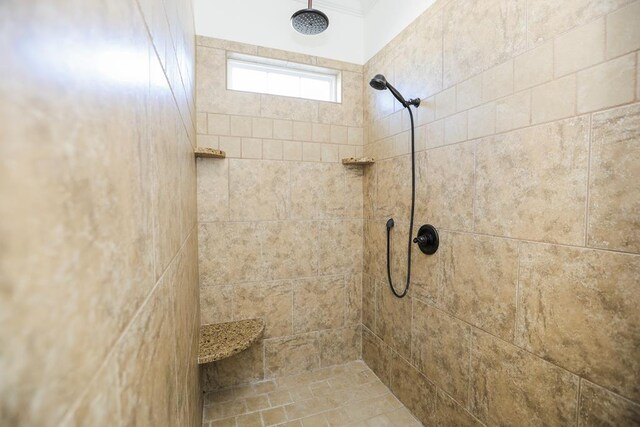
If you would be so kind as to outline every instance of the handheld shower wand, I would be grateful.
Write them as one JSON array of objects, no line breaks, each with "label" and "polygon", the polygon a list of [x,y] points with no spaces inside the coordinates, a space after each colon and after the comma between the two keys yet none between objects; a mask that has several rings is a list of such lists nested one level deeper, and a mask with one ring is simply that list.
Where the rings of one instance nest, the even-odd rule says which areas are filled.
[{"label": "handheld shower wand", "polygon": [[[399,298],[404,298],[407,294],[409,289],[411,277],[411,266],[412,240],[414,223],[415,205],[415,188],[416,184],[415,171],[415,129],[413,113],[410,106],[419,107],[421,100],[418,98],[406,100],[386,79],[383,75],[377,74],[370,82],[370,86],[377,90],[384,90],[388,89],[404,108],[408,109],[411,125],[411,137],[412,183],[412,196],[409,232],[407,252],[408,252],[407,263],[407,276],[405,288],[402,292],[397,292],[394,286],[391,275],[390,258],[390,239],[391,229],[396,225],[392,217],[386,222],[387,235],[387,275],[389,285],[394,295]],[[426,224],[421,227],[417,237],[413,239],[413,243],[417,243],[424,254],[431,254],[435,253],[438,247],[439,243],[438,233],[433,226]]]}]

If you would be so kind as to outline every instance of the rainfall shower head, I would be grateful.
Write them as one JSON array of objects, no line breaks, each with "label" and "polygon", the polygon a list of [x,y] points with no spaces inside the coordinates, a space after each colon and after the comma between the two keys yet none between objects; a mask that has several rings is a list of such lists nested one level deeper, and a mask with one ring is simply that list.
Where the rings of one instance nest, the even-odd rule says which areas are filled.
[{"label": "rainfall shower head", "polygon": [[318,10],[312,8],[312,0],[308,0],[308,9],[302,9],[294,13],[291,18],[291,24],[294,29],[300,33],[306,35],[316,35],[325,31],[329,25],[329,20],[326,14]]},{"label": "rainfall shower head", "polygon": [[411,104],[417,107],[420,105],[420,98],[412,99],[408,100],[410,101],[405,100],[403,96],[389,83],[383,75],[377,74],[370,82],[371,87],[377,90],[382,90],[389,89],[396,99],[407,109]]}]

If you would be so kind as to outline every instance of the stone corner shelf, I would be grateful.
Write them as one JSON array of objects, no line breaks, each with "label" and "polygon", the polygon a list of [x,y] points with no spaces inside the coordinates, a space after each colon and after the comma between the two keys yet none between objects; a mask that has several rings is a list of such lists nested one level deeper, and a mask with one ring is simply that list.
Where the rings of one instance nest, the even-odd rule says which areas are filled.
[{"label": "stone corner shelf", "polygon": [[344,165],[348,165],[363,166],[370,165],[375,163],[375,159],[368,157],[356,158],[352,157],[350,158],[346,158],[342,159],[342,164]]},{"label": "stone corner shelf", "polygon": [[216,149],[205,147],[196,147],[195,152],[195,158],[219,158],[221,159],[226,157],[226,152]]},{"label": "stone corner shelf", "polygon": [[199,349],[198,358],[198,364],[204,364],[224,359],[241,352],[245,350],[258,340],[264,333],[265,325],[263,319],[250,319],[238,321],[205,325],[200,327]]}]

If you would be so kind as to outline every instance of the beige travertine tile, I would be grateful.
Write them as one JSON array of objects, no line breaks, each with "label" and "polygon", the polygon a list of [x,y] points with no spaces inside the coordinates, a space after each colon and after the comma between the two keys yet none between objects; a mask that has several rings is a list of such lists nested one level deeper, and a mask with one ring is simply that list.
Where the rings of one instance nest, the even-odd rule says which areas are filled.
[{"label": "beige travertine tile", "polygon": [[255,138],[273,138],[273,120],[265,118],[258,118],[254,117],[252,120],[252,136]]},{"label": "beige travertine tile", "polygon": [[232,309],[236,320],[255,318],[263,318],[265,322],[265,330],[264,334],[266,338],[291,335],[293,331],[292,321],[293,297],[293,283],[289,281],[279,281],[275,282],[261,282],[249,284],[237,285],[233,287],[233,301],[227,301],[228,311]]},{"label": "beige travertine tile", "polygon": [[253,412],[262,410],[270,407],[268,396],[265,394],[249,397],[245,398],[245,402],[248,412]]},{"label": "beige travertine tile", "polygon": [[236,420],[237,425],[249,427],[262,427],[262,422],[260,413],[253,413],[249,414],[242,415],[237,417]]},{"label": "beige travertine tile", "polygon": [[219,138],[219,146],[218,144],[219,149],[225,152],[228,158],[241,158],[241,138],[237,137],[231,137],[223,136]]},{"label": "beige travertine tile", "polygon": [[283,141],[283,160],[289,160],[302,161],[302,143],[297,141]]},{"label": "beige travertine tile", "polygon": [[425,425],[430,425],[434,420],[436,405],[436,397],[437,389],[429,380],[412,366],[401,356],[393,354],[390,364],[390,387],[393,392],[404,405]]},{"label": "beige travertine tile", "polygon": [[318,102],[300,98],[284,97],[264,94],[260,95],[260,114],[253,114],[253,115],[267,118],[313,122],[318,122]]},{"label": "beige travertine tile", "polygon": [[362,167],[344,167],[345,181],[345,217],[362,219],[364,206],[363,197],[363,180],[364,172]]},{"label": "beige travertine tile", "polygon": [[463,141],[467,139],[467,112],[463,112],[449,117],[444,120],[444,144],[450,144]]},{"label": "beige travertine tile", "polygon": [[577,76],[578,85],[577,108],[579,113],[581,113],[618,105],[633,101],[635,96],[634,91],[634,74],[636,69],[634,53],[619,58],[608,61],[604,63],[579,72]]},{"label": "beige travertine tile", "polygon": [[111,357],[93,380],[84,396],[77,407],[73,409],[70,421],[68,417],[62,425],[70,427],[105,423],[116,425],[122,422],[122,418],[119,407],[120,394],[120,389],[118,383],[118,374],[117,367],[115,363],[115,357]]},{"label": "beige travertine tile", "polygon": [[345,169],[341,164],[309,163],[290,163],[291,183],[291,219],[318,219],[341,218],[346,215],[346,192]]},{"label": "beige travertine tile", "polygon": [[230,220],[269,220],[284,219],[288,217],[290,211],[289,198],[289,170],[287,162],[243,160],[229,160]]},{"label": "beige travertine tile", "polygon": [[471,412],[486,424],[529,426],[550,425],[567,425],[575,422],[578,377],[499,339],[475,329],[472,336],[470,404]]},{"label": "beige travertine tile", "polygon": [[293,325],[295,334],[320,330],[344,327],[346,308],[346,290],[344,276],[329,276],[297,280],[293,286]]},{"label": "beige travertine tile", "polygon": [[527,90],[515,94],[497,101],[496,106],[496,131],[498,133],[524,127],[529,125],[531,121],[531,91]]},{"label": "beige travertine tile", "polygon": [[[317,274],[318,258],[318,250],[316,242],[318,238],[318,224],[313,222],[283,221],[285,222],[268,222],[260,223],[257,228],[257,237],[262,249],[262,262],[264,278],[271,279],[281,279],[312,276]],[[256,243],[256,237],[254,234],[252,242],[254,248]]]},{"label": "beige travertine tile", "polygon": [[496,103],[492,102],[475,108],[468,111],[468,138],[471,139],[487,136],[496,132]]},{"label": "beige travertine tile", "polygon": [[312,123],[307,122],[293,121],[293,139],[299,141],[312,141]]},{"label": "beige travertine tile", "polygon": [[518,244],[510,240],[466,234],[446,233],[441,236],[442,277],[441,290],[438,306],[455,316],[506,340],[513,340],[516,309],[516,291],[518,275]]},{"label": "beige travertine tile", "polygon": [[376,280],[367,274],[363,274],[362,283],[362,324],[370,330],[374,330],[376,327]]},{"label": "beige travertine tile", "polygon": [[640,320],[640,315],[637,309],[640,298],[633,288],[640,273],[640,257],[616,253],[538,244],[526,244],[522,247],[519,298],[519,308],[516,342],[524,348],[582,376],[630,398],[637,399],[640,395],[640,388],[636,379],[640,373],[640,363],[637,358],[637,345],[640,338],[636,326]]},{"label": "beige travertine tile", "polygon": [[437,425],[444,427],[478,427],[483,425],[474,417],[467,410],[441,390],[438,390],[437,394],[436,415]]},{"label": "beige travertine tile", "polygon": [[208,113],[207,118],[208,126],[207,124],[208,133],[212,135],[225,136],[230,135],[230,119],[228,115],[220,114],[214,114]]},{"label": "beige travertine tile", "polygon": [[241,138],[241,155],[243,159],[262,159],[262,140],[255,138]]},{"label": "beige travertine tile", "polygon": [[340,126],[332,125],[330,128],[330,142],[336,144],[346,144],[348,141],[348,127],[344,126]]},{"label": "beige travertine tile", "polygon": [[225,75],[226,61],[226,51],[197,45],[196,52],[197,59],[196,68],[196,73],[198,77],[196,83],[196,110],[214,113],[254,115],[258,116],[260,112],[260,94],[226,90],[226,81],[219,76]]},{"label": "beige travertine tile", "polygon": [[448,6],[445,16],[444,41],[444,87],[455,84],[502,62],[523,51],[526,43],[526,2],[522,0],[494,0],[494,1],[467,3],[453,3]]},{"label": "beige travertine tile", "polygon": [[293,137],[293,122],[290,120],[273,120],[273,137],[277,139],[286,140],[291,140]]},{"label": "beige travertine tile", "polygon": [[217,148],[215,149],[219,148],[219,143],[220,137],[212,135],[208,135],[198,134],[197,137],[197,145],[200,147]]},{"label": "beige travertine tile", "polygon": [[354,146],[346,145],[340,145],[339,148],[339,159],[343,159],[347,158],[356,157],[355,155],[356,151]]},{"label": "beige travertine tile", "polygon": [[378,220],[374,221],[366,221],[364,225],[364,256],[363,258],[364,270],[376,278],[381,279],[386,276],[386,220]]},{"label": "beige travertine tile", "polygon": [[439,120],[425,125],[425,137],[426,141],[425,144],[426,148],[431,148],[438,147],[444,145],[444,120]]},{"label": "beige travertine tile", "polygon": [[202,325],[224,322],[228,322],[233,320],[233,288],[229,286],[208,286],[200,288],[200,320]]},{"label": "beige travertine tile", "polygon": [[612,0],[604,2],[597,0],[573,0],[560,3],[553,0],[536,0],[538,1],[528,3],[527,23],[528,37],[528,45],[533,46],[553,38],[558,35],[575,27],[592,21],[596,18],[604,15],[617,9],[623,5],[629,3],[634,0]]},{"label": "beige travertine tile", "polygon": [[587,426],[605,425],[618,426],[632,425],[637,424],[640,419],[640,405],[632,402],[621,397],[583,379],[581,383],[580,394],[578,424],[580,427]]},{"label": "beige travertine tile", "polygon": [[592,115],[592,144],[589,209],[588,246],[640,253],[640,219],[638,215],[640,208],[640,190],[637,185],[640,180],[640,107],[636,104],[629,107],[623,107]]},{"label": "beige travertine tile", "polygon": [[553,79],[554,66],[553,57],[553,42],[548,42],[526,52],[518,56],[514,59],[514,87],[516,91],[529,88],[546,82]]},{"label": "beige travertine tile", "polygon": [[331,144],[321,144],[321,158],[322,162],[335,163],[340,162],[339,153],[339,145]]},{"label": "beige travertine tile", "polygon": [[245,137],[250,137],[253,135],[252,124],[252,120],[250,117],[238,116],[230,116],[230,135],[234,136]]},{"label": "beige travertine tile", "polygon": [[255,236],[258,231],[256,223],[226,222],[204,223],[199,225],[198,241],[199,247],[198,253],[199,259],[200,287],[241,282],[254,281],[262,278],[263,272],[260,253],[251,249],[256,247]]},{"label": "beige travertine tile", "polygon": [[[476,148],[476,177],[475,230],[485,233],[527,239],[573,244],[581,244],[584,240],[584,211],[586,192],[588,145],[588,120],[582,117],[524,129],[481,141]],[[513,200],[519,201],[514,205]]]},{"label": "beige travertine tile", "polygon": [[636,50],[640,49],[640,31],[637,24],[640,19],[640,3],[635,2],[607,16],[607,39],[606,44],[607,54],[607,58],[611,58]]},{"label": "beige travertine tile", "polygon": [[264,57],[277,59],[305,64],[314,65],[316,64],[317,60],[315,56],[294,52],[260,46],[258,46],[257,54]]},{"label": "beige travertine tile", "polygon": [[231,357],[216,362],[203,365],[202,370],[202,387],[203,391],[218,390],[237,385],[250,383],[264,379],[264,349],[265,345],[263,341],[259,341],[251,346],[246,350]]},{"label": "beige travertine tile", "polygon": [[491,68],[483,73],[482,78],[482,98],[484,102],[490,101],[513,93],[514,87],[514,60],[510,60],[501,64]]},{"label": "beige travertine tile", "polygon": [[364,90],[363,83],[363,75],[360,73],[355,73],[347,71],[342,71],[342,103],[324,102],[315,102],[318,106],[318,121],[327,124],[335,124],[347,126],[358,127],[363,126],[363,111],[362,98]]},{"label": "beige travertine tile", "polygon": [[348,127],[348,131],[347,140],[348,144],[353,145],[363,145],[364,143],[364,132],[363,128]]},{"label": "beige travertine tile", "polygon": [[320,275],[338,274],[362,271],[363,250],[362,246],[363,232],[363,220],[337,220],[335,221],[322,221],[319,225],[319,233],[318,246],[319,258],[318,271]]},{"label": "beige travertine tile", "polygon": [[[376,318],[377,322],[376,328],[376,332],[385,343],[406,358],[410,358],[411,354],[411,330],[406,326],[411,324],[411,298],[406,298],[400,299],[395,297],[386,282],[379,290],[376,310],[377,314]],[[405,282],[405,275],[401,278],[396,275],[395,283],[396,291],[400,291],[404,288]]]},{"label": "beige travertine tile", "polygon": [[465,405],[468,399],[469,378],[470,326],[430,306],[419,301],[413,300],[412,343],[412,360],[416,367],[441,388],[446,391]]},{"label": "beige travertine tile", "polygon": [[[353,274],[345,275],[345,281],[347,297],[346,318],[345,320],[347,325],[360,325],[362,322],[362,273],[360,272]],[[362,239],[360,239],[361,243]]]},{"label": "beige travertine tile", "polygon": [[198,209],[198,221],[202,222],[219,221],[224,221],[229,219],[229,187],[228,160],[212,161],[209,159],[197,159],[197,187]]},{"label": "beige travertine tile", "polygon": [[397,84],[398,90],[410,98],[425,98],[439,92],[442,88],[442,49],[443,13],[439,12],[435,14],[423,14],[417,18],[413,25],[403,32],[408,36],[394,51],[396,55],[394,80]]},{"label": "beige travertine tile", "polygon": [[219,139],[218,148],[226,153],[228,158],[238,158],[242,157],[242,143],[240,138],[233,136],[220,136]]},{"label": "beige travertine tile", "polygon": [[475,147],[473,143],[466,143],[440,147],[417,155],[417,174],[418,192],[420,196],[417,201],[416,211],[417,217],[443,228],[462,230],[471,230],[473,226],[474,167]]},{"label": "beige travertine tile", "polygon": [[320,358],[320,366],[325,367],[346,363],[360,358],[361,352],[362,341],[361,325],[357,325],[339,329],[330,329],[319,332]]},{"label": "beige travertine tile", "polygon": [[264,422],[265,426],[269,426],[278,425],[286,422],[286,413],[283,407],[278,407],[266,410],[265,410],[260,413]]},{"label": "beige travertine tile", "polygon": [[435,118],[439,119],[440,118],[452,115],[456,112],[456,87],[452,87],[448,89],[438,93],[435,97]]},{"label": "beige travertine tile", "polygon": [[463,82],[459,83],[456,87],[456,93],[457,111],[462,111],[480,105],[482,102],[482,74],[479,74]]},{"label": "beige travertine tile", "polygon": [[319,339],[317,333],[310,333],[288,337],[265,340],[265,375],[268,377],[297,373],[311,370],[320,366],[320,356]]},{"label": "beige travertine tile", "polygon": [[362,333],[362,356],[364,361],[367,365],[378,377],[385,385],[389,385],[390,377],[391,354],[389,349],[382,340],[374,334],[367,328],[363,328]]},{"label": "beige travertine tile", "polygon": [[262,145],[263,153],[263,158],[267,160],[282,160],[283,158],[283,141],[279,140],[263,140],[263,147]]},{"label": "beige travertine tile", "polygon": [[[415,116],[416,126],[418,127],[431,122],[435,120],[435,96],[432,96],[426,99],[422,99],[419,107],[413,111]],[[374,127],[373,132],[378,131],[375,127],[376,123],[373,124]]]},{"label": "beige travertine tile", "polygon": [[554,73],[556,77],[562,76],[596,64],[604,60],[605,44],[605,21],[603,17],[588,24],[577,28],[555,39],[554,44]]},{"label": "beige travertine tile", "polygon": [[198,134],[207,134],[207,113],[203,112],[198,112],[197,115],[197,125],[196,129]]},{"label": "beige travertine tile", "polygon": [[159,351],[159,349],[172,347],[175,342],[172,325],[174,321],[170,295],[173,278],[171,273],[163,277],[150,298],[135,318],[127,334],[116,352],[118,379],[120,387],[120,402],[121,420],[128,424],[143,424],[150,421],[155,423],[172,422],[176,419],[175,408],[176,403],[175,376],[176,365],[173,351]]},{"label": "beige travertine tile", "polygon": [[302,156],[304,161],[313,161],[318,162],[322,160],[321,151],[321,144],[315,143],[311,143],[303,142],[302,147]]},{"label": "beige travertine tile", "polygon": [[[167,21],[162,5],[127,2],[108,4],[88,1],[59,4],[54,8],[20,3],[2,5],[3,51],[10,52],[3,60],[3,74],[14,76],[0,88],[0,151],[6,160],[0,172],[2,255],[0,357],[1,425],[121,425],[147,422],[177,424],[185,412],[177,397],[178,391],[197,397],[197,386],[187,387],[176,375],[189,361],[176,359],[174,331],[182,332],[177,343],[188,351],[192,331],[178,328],[189,322],[174,318],[174,301],[187,299],[197,309],[197,277],[186,277],[177,290],[176,274],[180,248],[190,249],[195,241],[187,239],[196,219],[195,202],[195,109],[181,117],[185,103],[193,107],[193,89],[180,81],[175,51],[154,55],[172,40],[168,28],[145,24],[155,17]],[[126,63],[126,74],[105,72],[105,66],[96,67],[96,58],[107,55],[110,63]],[[173,21],[172,34],[193,41],[193,28]],[[193,65],[193,50],[181,52],[183,63]],[[25,31],[31,33],[29,47],[23,46]]]},{"label": "beige travertine tile", "polygon": [[531,100],[531,116],[533,125],[534,124],[556,120],[576,115],[576,92],[577,88],[576,75],[574,74],[550,82],[532,89]]},{"label": "beige travertine tile", "polygon": [[411,190],[411,161],[409,155],[396,158],[377,162],[376,167],[377,175],[376,206],[375,216],[379,218],[393,218],[397,221],[402,220],[408,220],[410,214]]},{"label": "beige travertine tile", "polygon": [[331,142],[331,126],[326,124],[314,123],[312,125],[312,142]]}]

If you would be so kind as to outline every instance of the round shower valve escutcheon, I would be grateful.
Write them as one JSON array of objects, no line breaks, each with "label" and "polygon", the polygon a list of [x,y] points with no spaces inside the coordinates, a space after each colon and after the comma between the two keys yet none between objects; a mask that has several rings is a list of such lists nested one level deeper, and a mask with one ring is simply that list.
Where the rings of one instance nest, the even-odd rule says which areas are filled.
[{"label": "round shower valve escutcheon", "polygon": [[414,238],[413,242],[418,244],[419,247],[422,252],[428,255],[432,255],[438,250],[439,244],[439,236],[436,228],[430,224],[426,224],[421,226],[419,230],[416,238]]}]

